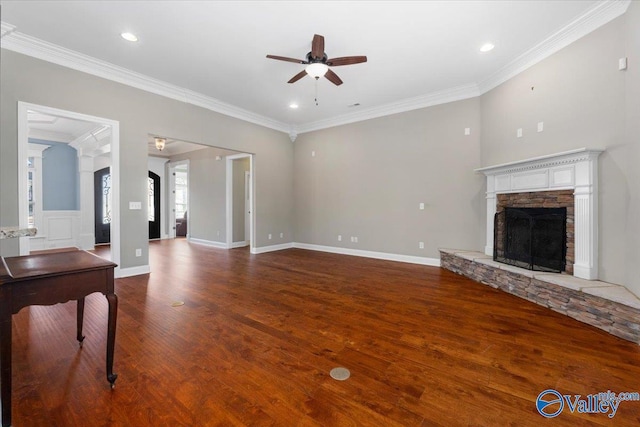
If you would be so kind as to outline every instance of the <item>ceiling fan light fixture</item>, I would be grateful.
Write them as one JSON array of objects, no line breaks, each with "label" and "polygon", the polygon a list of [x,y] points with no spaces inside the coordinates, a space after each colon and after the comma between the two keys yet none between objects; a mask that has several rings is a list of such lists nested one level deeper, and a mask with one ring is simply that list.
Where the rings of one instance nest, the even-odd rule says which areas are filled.
[{"label": "ceiling fan light fixture", "polygon": [[155,137],[154,139],[155,143],[155,147],[160,151],[161,151],[165,148],[166,140],[165,138]]},{"label": "ceiling fan light fixture", "polygon": [[324,76],[328,70],[329,68],[326,64],[318,62],[314,63],[312,63],[308,65],[305,69],[306,73],[312,77],[316,79],[320,79],[319,78]]}]

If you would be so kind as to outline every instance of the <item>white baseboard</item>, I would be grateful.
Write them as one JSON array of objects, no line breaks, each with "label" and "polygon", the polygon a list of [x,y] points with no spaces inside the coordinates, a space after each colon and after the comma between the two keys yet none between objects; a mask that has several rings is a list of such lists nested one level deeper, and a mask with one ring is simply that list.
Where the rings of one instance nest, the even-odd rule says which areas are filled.
[{"label": "white baseboard", "polygon": [[203,239],[189,237],[187,238],[188,242],[207,246],[224,249],[229,249],[229,248],[225,242],[211,241]]},{"label": "white baseboard", "polygon": [[294,247],[294,243],[283,243],[285,244],[271,245],[272,246],[255,247],[251,249],[251,253],[254,254],[258,254],[282,250],[289,249]]},{"label": "white baseboard", "polygon": [[234,242],[231,244],[231,248],[237,248],[249,246],[250,242],[248,241],[237,241],[239,242]]},{"label": "white baseboard", "polygon": [[132,276],[141,275],[150,273],[150,265],[139,266],[126,268],[122,268],[116,267],[115,269],[114,276],[117,278],[131,277]]},{"label": "white baseboard", "polygon": [[440,259],[388,253],[379,252],[337,247],[333,247],[295,242],[292,247],[303,249],[326,252],[347,255],[394,261],[438,267],[440,266]]}]

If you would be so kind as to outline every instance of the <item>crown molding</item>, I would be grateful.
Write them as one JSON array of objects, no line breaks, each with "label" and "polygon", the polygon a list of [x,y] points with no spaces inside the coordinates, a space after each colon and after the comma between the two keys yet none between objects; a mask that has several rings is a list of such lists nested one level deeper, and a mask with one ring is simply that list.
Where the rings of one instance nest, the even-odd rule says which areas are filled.
[{"label": "crown molding", "polygon": [[300,125],[295,128],[295,132],[299,134],[366,120],[414,110],[465,99],[476,97],[480,95],[479,89],[475,83],[460,86],[416,97],[405,99],[401,101],[367,109],[352,113],[336,117]]},{"label": "crown molding", "polygon": [[626,12],[632,0],[608,0],[599,3],[561,29],[519,56],[489,77],[478,83],[480,94],[484,94],[548,57]]},{"label": "crown molding", "polygon": [[281,122],[223,102],[211,97],[140,74],[129,70],[15,31],[17,27],[1,21],[1,47],[10,50],[140,89],[262,126],[289,134],[292,141],[299,134],[376,118],[480,96],[503,83],[603,25],[625,13],[632,0],[607,0],[598,3],[582,15],[532,48],[527,51],[487,78],[477,83],[471,83],[331,118],[301,124],[296,126]]},{"label": "crown molding", "polygon": [[4,22],[0,22],[0,38],[4,38],[7,35],[15,31],[16,27],[10,24]]},{"label": "crown molding", "polygon": [[0,47],[16,52],[120,83],[162,96],[197,106],[232,117],[289,134],[290,129],[289,125],[218,100],[214,98],[174,85],[150,77],[77,52],[15,31],[15,27],[2,21],[2,39],[0,43]]}]

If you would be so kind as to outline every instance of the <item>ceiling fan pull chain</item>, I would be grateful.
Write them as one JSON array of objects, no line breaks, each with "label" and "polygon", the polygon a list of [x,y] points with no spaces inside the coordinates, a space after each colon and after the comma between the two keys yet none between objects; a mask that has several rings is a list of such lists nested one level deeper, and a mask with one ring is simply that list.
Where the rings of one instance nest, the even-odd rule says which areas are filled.
[{"label": "ceiling fan pull chain", "polygon": [[317,107],[318,105],[318,82],[319,78],[317,76],[315,79],[315,103]]}]

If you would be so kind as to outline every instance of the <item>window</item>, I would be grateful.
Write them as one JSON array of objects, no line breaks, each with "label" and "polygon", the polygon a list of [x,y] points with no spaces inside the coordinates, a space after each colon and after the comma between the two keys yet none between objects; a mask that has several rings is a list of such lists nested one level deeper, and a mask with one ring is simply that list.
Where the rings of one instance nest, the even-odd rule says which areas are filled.
[{"label": "window", "polygon": [[110,173],[104,175],[102,179],[102,214],[103,212],[102,223],[105,224],[111,224],[111,177]]},{"label": "window", "polygon": [[27,223],[29,228],[35,228],[42,227],[43,196],[42,191],[42,168],[44,151],[51,146],[50,145],[30,143],[28,145],[27,172],[27,186],[28,214]]},{"label": "window", "polygon": [[36,202],[34,196],[34,184],[36,172],[34,161],[34,157],[29,157],[28,160],[28,218],[28,227],[31,228],[35,227],[35,210],[34,210]]},{"label": "window", "polygon": [[175,218],[184,218],[185,213],[187,209],[188,203],[188,174],[186,170],[176,169],[175,174]]},{"label": "window", "polygon": [[148,221],[153,222],[155,221],[155,213],[154,190],[154,182],[153,178],[149,177],[148,180]]}]

